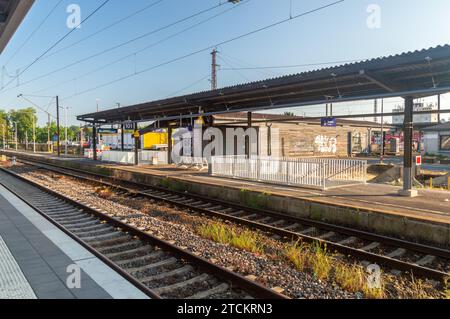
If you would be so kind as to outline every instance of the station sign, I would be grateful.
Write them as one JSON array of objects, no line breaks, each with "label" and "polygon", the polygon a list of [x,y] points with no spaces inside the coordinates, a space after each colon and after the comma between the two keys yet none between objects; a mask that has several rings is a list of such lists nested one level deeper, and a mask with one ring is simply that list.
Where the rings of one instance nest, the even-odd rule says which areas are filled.
[{"label": "station sign", "polygon": [[422,164],[422,157],[423,156],[420,155],[416,156],[415,160],[416,166],[421,166]]},{"label": "station sign", "polygon": [[333,117],[326,117],[321,119],[321,126],[324,127],[336,127],[337,125],[337,119]]},{"label": "station sign", "polygon": [[116,134],[118,133],[118,129],[110,128],[99,128],[98,131],[99,134]]},{"label": "station sign", "polygon": [[134,128],[134,123],[130,122],[126,122],[125,124],[124,122],[124,129],[127,130],[133,130]]}]

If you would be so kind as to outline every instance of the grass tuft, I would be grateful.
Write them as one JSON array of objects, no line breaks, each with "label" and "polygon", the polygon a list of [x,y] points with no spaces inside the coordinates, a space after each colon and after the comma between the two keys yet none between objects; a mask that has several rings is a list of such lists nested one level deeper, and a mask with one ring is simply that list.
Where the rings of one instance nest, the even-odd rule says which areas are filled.
[{"label": "grass tuft", "polygon": [[450,300],[450,277],[447,277],[445,281],[445,298]]},{"label": "grass tuft", "polygon": [[100,197],[104,199],[106,199],[110,198],[113,194],[113,192],[107,187],[101,186],[103,187],[98,187],[95,189],[95,193]]},{"label": "grass tuft", "polygon": [[296,242],[295,244],[286,246],[284,253],[288,260],[292,262],[293,264],[298,270],[303,271],[307,270],[309,267],[309,252],[306,245],[304,243]]},{"label": "grass tuft", "polygon": [[329,280],[331,269],[332,271],[333,258],[327,253],[326,246],[321,247],[323,246],[317,243],[313,245],[313,254],[311,259],[310,257],[311,268],[315,276],[321,280]]},{"label": "grass tuft", "polygon": [[366,272],[362,267],[356,264],[348,264],[335,259],[327,250],[326,246],[317,243],[312,245],[308,245],[300,242],[286,245],[284,251],[284,255],[299,271],[310,271],[319,279],[324,281],[333,282],[349,292],[355,293],[360,292],[367,298],[374,299],[378,299],[385,298],[386,293],[384,286],[378,288],[370,288]]},{"label": "grass tuft", "polygon": [[250,231],[246,231],[238,232],[231,228],[224,226],[226,225],[215,223],[209,223],[199,227],[198,230],[199,235],[203,237],[214,241],[223,244],[225,244],[241,249],[254,253],[261,254],[264,252],[264,249],[259,238],[258,234]]}]

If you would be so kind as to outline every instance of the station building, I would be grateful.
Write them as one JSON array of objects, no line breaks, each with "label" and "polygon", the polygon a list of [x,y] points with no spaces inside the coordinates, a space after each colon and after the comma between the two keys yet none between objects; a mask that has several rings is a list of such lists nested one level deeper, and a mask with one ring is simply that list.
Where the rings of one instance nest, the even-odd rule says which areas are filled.
[{"label": "station building", "polygon": [[[310,156],[317,157],[331,157],[336,156],[340,157],[355,156],[370,153],[373,140],[372,138],[377,132],[381,132],[380,124],[375,122],[340,119],[336,119],[336,126],[328,127],[322,126],[321,119],[309,119],[301,117],[258,113],[252,114],[252,127],[256,128],[258,133],[258,155],[264,156],[285,157],[306,157]],[[214,126],[225,128],[229,126],[242,125],[246,125],[247,114],[242,112],[223,114],[214,116]],[[383,130],[386,132],[389,128],[386,125]]]},{"label": "station building", "polygon": [[[380,123],[354,120],[336,119],[336,125],[331,127],[324,127],[320,119],[308,119],[303,117],[261,113],[252,113],[251,118],[251,128],[256,131],[256,135],[251,140],[251,155],[279,158],[318,157],[348,157],[369,154],[376,146],[374,137],[380,134],[381,130]],[[249,142],[249,133],[245,130],[249,127],[248,116],[247,112],[237,112],[210,116],[202,119],[202,135],[210,127],[221,130],[223,138],[223,155],[234,155],[245,154],[245,145],[235,145],[233,150],[227,149],[227,129],[234,129],[235,138]],[[177,136],[176,132],[181,128],[191,127],[188,131],[192,131],[193,122],[189,123],[184,121],[179,122],[171,121],[158,123],[163,127],[174,126],[171,136]],[[161,131],[152,125],[141,130],[141,141],[147,140],[154,130]],[[215,138],[215,136],[203,141],[203,149]],[[390,126],[384,125],[383,132],[388,133]],[[177,141],[177,137],[171,139],[172,147]],[[194,147],[184,143],[184,147],[190,150]],[[184,150],[184,154],[193,155],[191,151]],[[193,138],[193,131],[189,139]],[[244,130],[235,130],[242,127]],[[166,144],[168,139],[164,138]]]},{"label": "station building", "polygon": [[426,154],[434,155],[438,155],[450,157],[450,122],[446,122],[448,123],[444,123],[423,129],[424,133],[424,144],[425,148],[424,150]]}]

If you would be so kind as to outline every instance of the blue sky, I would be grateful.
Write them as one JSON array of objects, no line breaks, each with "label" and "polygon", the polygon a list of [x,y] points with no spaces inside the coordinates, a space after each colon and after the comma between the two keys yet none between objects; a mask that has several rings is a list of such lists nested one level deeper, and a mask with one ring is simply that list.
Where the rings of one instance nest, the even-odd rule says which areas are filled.
[{"label": "blue sky", "polygon": [[[62,105],[70,107],[70,123],[76,123],[75,115],[95,111],[97,98],[102,109],[114,107],[117,102],[126,105],[162,98],[173,95],[209,89],[210,52],[204,52],[182,60],[98,89],[82,93],[105,83],[209,46],[288,17],[290,13],[291,0],[250,0],[203,24],[134,56],[134,52],[140,50],[185,28],[233,7],[233,4],[225,4],[209,12],[67,69],[27,84],[23,83],[66,65],[183,18],[202,10],[217,5],[219,0],[165,0],[136,16],[68,49],[39,61],[20,76],[21,86],[16,87],[16,80],[0,92],[0,108],[12,109],[31,105],[15,97],[19,94],[52,96],[59,95],[62,100]],[[292,65],[363,59],[393,54],[450,43],[450,20],[448,16],[450,5],[448,0],[411,1],[403,0],[347,0],[341,4],[219,47],[219,62],[221,68],[259,66]],[[67,7],[73,3],[80,5],[82,20],[105,0],[73,0],[63,1],[38,31],[16,56],[12,56],[44,19],[59,0],[36,0],[35,4],[7,48],[0,57],[0,66],[6,65],[7,74],[11,75],[29,64],[69,30],[66,25]],[[106,6],[67,38],[50,53],[67,46],[152,3],[157,0],[111,0]],[[317,68],[306,67],[266,70],[219,71],[219,87]],[[308,1],[292,0],[292,15],[298,14],[331,2],[320,0]],[[372,3],[381,7],[381,29],[372,29],[367,27],[368,7]],[[336,111],[357,113],[357,106],[370,111],[371,101],[337,106]],[[126,55],[130,57],[103,70],[81,78],[79,76]],[[299,114],[319,115],[318,108],[310,107],[294,111]],[[30,97],[38,105],[48,105],[50,98]],[[9,83],[10,79],[3,70],[3,84]],[[444,106],[450,106],[450,99],[446,96],[443,100]],[[398,102],[386,101],[387,109]],[[44,113],[39,113],[41,124],[45,121]]]}]

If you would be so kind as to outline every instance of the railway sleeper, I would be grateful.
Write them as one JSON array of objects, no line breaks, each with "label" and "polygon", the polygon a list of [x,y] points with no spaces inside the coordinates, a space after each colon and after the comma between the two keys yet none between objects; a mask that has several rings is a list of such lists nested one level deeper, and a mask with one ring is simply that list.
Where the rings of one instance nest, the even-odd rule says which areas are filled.
[{"label": "railway sleeper", "polygon": [[137,263],[146,262],[159,258],[162,258],[165,254],[162,250],[158,251],[149,252],[149,254],[131,259],[116,262],[116,264],[120,265],[120,266],[124,267],[129,264],[133,264]]},{"label": "railway sleeper", "polygon": [[82,238],[83,241],[90,242],[94,241],[107,240],[115,238],[120,237],[124,234],[120,232],[114,232],[114,233],[102,235],[96,236],[86,237]]},{"label": "railway sleeper", "polygon": [[149,271],[164,267],[167,267],[175,264],[178,262],[177,258],[173,257],[169,257],[169,258],[150,264],[143,266],[139,267],[135,267],[126,269],[127,272],[131,274],[135,274],[147,271]]},{"label": "railway sleeper", "polygon": [[393,258],[397,258],[402,256],[406,253],[406,249],[400,248],[398,248],[391,252],[392,253],[387,254],[387,257]]},{"label": "railway sleeper", "polygon": [[74,227],[70,227],[70,228],[72,232],[87,231],[95,231],[95,230],[104,228],[108,224],[101,223],[97,223],[95,224],[82,227],[77,227],[79,226]]},{"label": "railway sleeper", "polygon": [[80,211],[76,210],[72,210],[68,211],[67,210],[63,212],[50,212],[46,211],[46,214],[57,217],[64,218],[80,215]]},{"label": "railway sleeper", "polygon": [[56,216],[55,215],[53,219],[54,219],[59,222],[67,224],[82,224],[82,223],[90,221],[94,219],[94,217],[90,216],[83,215],[79,214],[78,216],[68,218]]},{"label": "railway sleeper", "polygon": [[152,247],[148,245],[145,245],[134,249],[116,253],[112,253],[106,254],[110,259],[121,259],[125,258],[129,259],[131,258],[135,258],[137,254],[140,254],[153,251],[153,247]]},{"label": "railway sleeper", "polygon": [[167,272],[142,278],[140,282],[147,283],[168,278],[176,276],[179,276],[187,274],[190,272],[194,271],[193,267],[189,265],[185,265],[181,267]]},{"label": "railway sleeper", "polygon": [[349,237],[338,242],[338,244],[343,245],[348,245],[353,244],[359,240],[355,237],[351,236],[352,237]]},{"label": "railway sleeper", "polygon": [[426,255],[415,263],[416,265],[423,266],[433,263],[436,258],[436,256],[430,255]]},{"label": "railway sleeper", "polygon": [[366,251],[367,251],[367,252],[375,249],[379,247],[380,245],[380,243],[378,242],[373,242],[369,244],[359,249],[359,250]]},{"label": "railway sleeper", "polygon": [[96,219],[91,219],[81,223],[70,223],[58,222],[61,224],[65,227],[68,228],[75,229],[85,227],[87,226],[96,224],[100,222],[100,220]]},{"label": "railway sleeper", "polygon": [[198,283],[202,283],[210,279],[210,275],[209,275],[205,273],[202,274],[187,280],[178,283],[163,287],[155,288],[152,290],[156,293],[160,295],[168,294],[168,293],[176,291],[187,287]]},{"label": "railway sleeper", "polygon": [[132,239],[129,236],[124,233],[121,237],[115,238],[102,240],[95,242],[90,242],[90,245],[93,247],[99,248],[100,247],[107,247],[115,244],[117,243],[128,242]]},{"label": "railway sleeper", "polygon": [[142,242],[138,241],[131,241],[131,243],[128,239],[127,241],[123,241],[117,242],[118,241],[112,242],[111,241],[111,245],[105,246],[100,248],[96,248],[104,254],[111,253],[115,253],[116,251],[121,252],[122,250],[126,250],[135,249],[142,246]]},{"label": "railway sleeper", "polygon": [[225,283],[223,283],[210,289],[205,291],[203,291],[188,297],[185,298],[188,299],[206,299],[210,297],[218,294],[222,294],[227,292],[227,291],[231,290],[229,285]]},{"label": "railway sleeper", "polygon": [[91,234],[102,235],[109,233],[111,233],[115,229],[110,226],[104,225],[103,224],[101,229],[93,230],[83,230],[85,229],[70,230],[73,232],[82,239],[85,237],[90,237],[93,235]]}]

